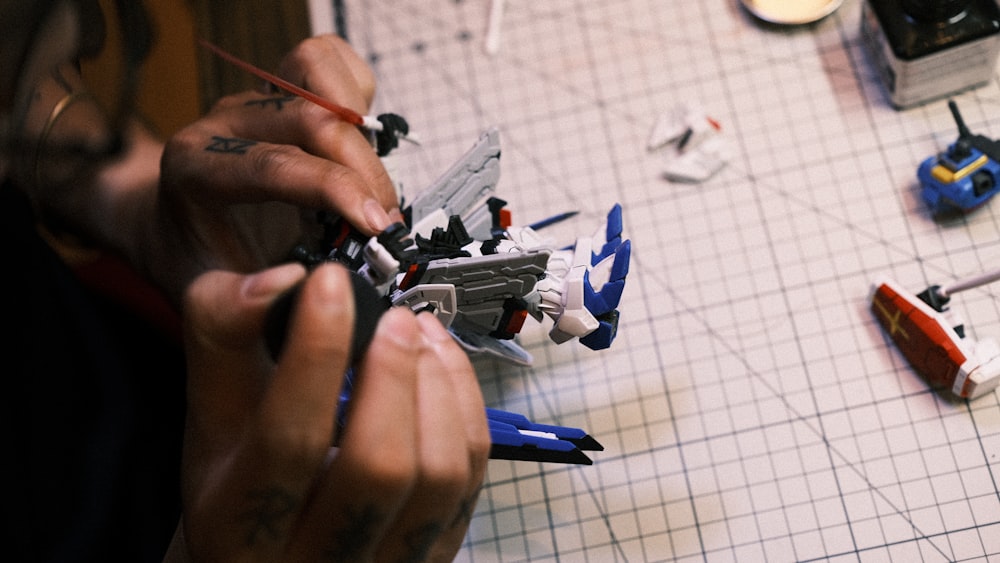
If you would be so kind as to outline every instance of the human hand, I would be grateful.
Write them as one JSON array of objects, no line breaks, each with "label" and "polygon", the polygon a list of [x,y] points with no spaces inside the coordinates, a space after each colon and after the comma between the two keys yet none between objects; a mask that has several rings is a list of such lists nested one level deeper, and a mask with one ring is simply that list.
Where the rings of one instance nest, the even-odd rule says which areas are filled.
[{"label": "human hand", "polygon": [[[364,133],[321,107],[299,98],[270,93],[246,92],[221,99],[208,115],[174,135],[167,144],[162,159],[156,219],[147,237],[142,238],[155,251],[141,258],[152,277],[177,299],[187,283],[202,271],[215,268],[249,272],[284,261],[309,227],[316,227],[314,210],[335,211],[364,233],[372,236],[399,218],[397,194],[383,166]],[[332,35],[305,40],[281,64],[276,74],[335,103],[365,114],[374,94],[374,78],[369,68],[344,41]]]},{"label": "human hand", "polygon": [[347,272],[337,264],[318,267],[304,283],[278,364],[271,361],[261,335],[268,307],[281,292],[302,280],[305,273],[298,265],[283,266],[248,277],[229,272],[208,272],[194,281],[186,297],[186,340],[189,366],[188,419],[183,470],[184,523],[187,546],[194,560],[366,560],[370,559],[451,560],[463,539],[484,476],[490,444],[480,389],[468,359],[434,317],[400,308],[390,309],[381,319],[367,353],[355,367],[357,376],[338,452],[330,458],[336,412],[350,345],[354,311]]}]

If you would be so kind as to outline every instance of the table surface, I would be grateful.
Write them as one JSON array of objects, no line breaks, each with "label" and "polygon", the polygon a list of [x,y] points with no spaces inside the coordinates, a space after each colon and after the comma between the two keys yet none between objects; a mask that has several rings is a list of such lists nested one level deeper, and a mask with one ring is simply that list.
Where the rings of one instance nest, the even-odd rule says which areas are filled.
[{"label": "table surface", "polygon": [[[423,143],[398,150],[392,165],[409,195],[432,182],[490,126],[499,127],[503,149],[499,190],[521,225],[570,209],[581,214],[545,232],[564,244],[593,229],[612,205],[620,201],[634,252],[618,337],[611,349],[597,353],[574,343],[556,345],[547,339],[548,325],[528,323],[519,340],[536,358],[529,369],[482,359],[475,361],[487,403],[545,422],[585,428],[606,446],[590,467],[493,460],[460,561],[916,561],[1000,561],[1000,404],[995,392],[969,403],[929,386],[912,371],[875,322],[866,302],[874,279],[884,275],[915,291],[999,266],[1000,201],[949,223],[933,220],[919,196],[916,166],[955,140],[956,127],[943,100],[901,112],[890,107],[859,39],[860,1],[848,0],[835,14],[813,26],[792,29],[761,26],[732,0],[507,1],[502,15],[499,49],[492,57],[483,50],[491,3],[484,0],[352,0],[345,2],[348,40],[371,62],[380,83],[375,109],[404,114]],[[704,184],[675,184],[662,178],[664,155],[645,148],[655,118],[679,103],[697,102],[719,123],[733,154],[729,164]],[[957,295],[951,307],[964,316],[970,338],[1000,337],[999,289],[988,286]],[[995,74],[987,85],[954,97],[973,132],[1000,137],[1000,92]]]}]

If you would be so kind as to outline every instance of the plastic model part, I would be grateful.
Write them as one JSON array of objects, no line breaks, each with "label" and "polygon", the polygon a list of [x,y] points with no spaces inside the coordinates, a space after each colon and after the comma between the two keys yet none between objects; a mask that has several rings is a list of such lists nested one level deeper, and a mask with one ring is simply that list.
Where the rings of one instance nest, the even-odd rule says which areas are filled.
[{"label": "plastic model part", "polygon": [[[547,316],[554,323],[549,335],[557,344],[576,339],[591,349],[609,348],[617,333],[620,303],[630,263],[631,242],[623,238],[622,208],[615,204],[593,235],[579,237],[572,246],[558,246],[531,226],[513,227],[505,202],[494,196],[499,178],[499,131],[490,128],[453,166],[403,210],[406,224],[395,224],[377,237],[367,239],[340,219],[323,218],[326,234],[317,252],[301,249],[297,255],[308,265],[324,260],[341,261],[374,284],[391,305],[433,312],[468,353],[486,353],[517,364],[530,365],[533,357],[514,341],[528,317],[542,322]],[[565,213],[533,223],[539,229],[575,214]]]},{"label": "plastic model part", "polygon": [[647,143],[647,149],[652,152],[663,152],[665,161],[663,169],[663,176],[670,181],[684,183],[698,183],[707,180],[724,167],[731,157],[729,144],[721,133],[721,125],[709,116],[696,104],[680,104],[659,117],[655,123]]},{"label": "plastic model part", "polygon": [[[603,446],[586,432],[578,428],[533,423],[525,416],[507,411],[496,409],[486,408],[486,416],[491,439],[490,459],[586,465],[592,465],[594,461],[584,452],[591,451],[603,451]],[[347,407],[353,384],[353,374],[349,372],[342,390],[337,420],[338,432],[347,424]]]},{"label": "plastic model part", "polygon": [[524,416],[494,409],[487,408],[487,417],[492,439],[490,459],[504,459],[567,463],[591,465],[593,461],[583,452],[588,451],[603,451],[603,446],[581,429],[532,423]]},{"label": "plastic model part", "polygon": [[1000,189],[1000,143],[984,136],[972,134],[967,127],[954,101],[947,102],[959,131],[958,139],[948,147],[947,151],[924,160],[919,167],[917,174],[922,188],[921,195],[933,214],[938,216],[970,212],[987,203]]},{"label": "plastic model part", "polygon": [[496,129],[490,129],[483,134],[469,151],[447,170],[430,186],[417,195],[404,211],[409,228],[414,234],[429,238],[436,227],[447,227],[450,217],[457,215],[462,219],[463,225],[469,235],[482,240],[493,236],[494,223],[503,223],[495,214],[505,203],[499,200],[491,206],[481,204],[495,193],[500,174],[499,163],[501,151],[499,133]]},{"label": "plastic model part", "polygon": [[[603,446],[582,429],[534,423],[522,415],[496,409],[486,409],[491,439],[490,459],[500,459],[588,465],[593,463],[584,451],[603,451]],[[360,358],[370,343],[379,319],[389,306],[367,279],[352,270],[351,283],[357,312],[353,329],[354,337],[350,358]],[[280,357],[288,324],[297,301],[300,285],[280,296],[269,310],[265,326],[265,336],[270,353],[274,359]],[[341,390],[337,416],[338,431],[333,444],[338,443],[340,431],[348,422],[348,405],[353,389],[354,369],[349,367]]]},{"label": "plastic model part", "polygon": [[907,291],[887,278],[874,283],[871,295],[871,310],[886,333],[914,370],[933,386],[948,387],[959,398],[973,399],[993,391],[1000,382],[1000,346],[992,339],[985,339],[975,342],[964,336],[964,326],[946,317],[948,296],[932,286],[918,296]]},{"label": "plastic model part", "polygon": [[[617,333],[620,303],[630,263],[631,242],[623,237],[622,209],[616,203],[593,234],[578,237],[575,244],[559,246],[539,233],[545,226],[574,217],[575,212],[562,213],[526,226],[513,226],[506,202],[494,196],[499,178],[500,141],[497,129],[489,129],[453,166],[403,210],[405,222],[392,225],[376,237],[366,237],[342,219],[321,212],[318,217],[325,233],[317,248],[297,247],[295,257],[309,267],[328,260],[344,263],[365,288],[354,292],[365,299],[356,309],[379,315],[391,305],[434,314],[468,353],[490,355],[520,365],[530,365],[533,357],[514,340],[529,316],[538,321],[552,319],[551,339],[558,344],[575,339],[594,350],[610,347]],[[488,408],[493,458],[581,464],[593,463],[583,452],[604,449],[582,429],[536,424],[520,415]],[[281,299],[268,323],[268,340],[275,358],[280,354],[280,344],[295,297]],[[342,394],[344,404],[350,398],[348,388]]]},{"label": "plastic model part", "polygon": [[503,15],[505,6],[505,0],[491,0],[484,45],[484,49],[487,54],[491,56],[496,54],[499,50],[500,46]]}]

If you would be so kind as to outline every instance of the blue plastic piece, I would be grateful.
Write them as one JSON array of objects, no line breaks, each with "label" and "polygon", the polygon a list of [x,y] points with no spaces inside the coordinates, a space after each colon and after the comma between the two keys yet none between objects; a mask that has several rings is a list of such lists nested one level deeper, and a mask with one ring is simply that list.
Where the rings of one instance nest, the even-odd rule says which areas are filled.
[{"label": "blue plastic piece", "polygon": [[614,315],[610,315],[610,319],[605,319],[599,320],[599,327],[594,331],[579,339],[580,343],[593,350],[601,350],[609,348],[617,333],[618,319],[617,311],[614,311]]},{"label": "blue plastic piece", "polygon": [[530,461],[551,462],[591,465],[593,461],[582,451],[586,450],[599,451],[604,448],[583,430],[576,428],[533,423],[523,415],[495,409],[487,408],[486,412],[492,441],[491,459],[506,459]]},{"label": "blue plastic piece", "polygon": [[631,246],[630,241],[626,241],[617,248],[611,270],[609,280],[600,289],[595,291],[590,281],[590,271],[586,272],[584,276],[584,306],[596,317],[606,314],[617,308],[620,302],[629,268]]},{"label": "blue plastic piece", "polygon": [[949,101],[949,106],[959,131],[959,138],[948,147],[947,152],[925,159],[918,168],[917,175],[922,187],[921,194],[934,215],[946,215],[956,213],[967,213],[987,203],[1000,189],[1000,143],[981,135],[972,134],[966,126],[954,101]]},{"label": "blue plastic piece", "polygon": [[[533,423],[523,415],[495,409],[487,408],[486,412],[491,438],[491,459],[501,459],[591,465],[592,461],[582,450],[600,451],[604,448],[582,429]],[[339,435],[347,423],[347,411],[353,385],[353,370],[349,369],[342,388],[337,416],[337,430],[334,442],[339,441]],[[542,433],[546,435],[533,434]]]},{"label": "blue plastic piece", "polygon": [[602,247],[599,252],[593,253],[591,265],[595,265],[602,260],[616,251],[621,243],[621,237],[623,230],[622,210],[621,205],[616,203],[609,212],[607,216],[605,240],[606,242]]},{"label": "blue plastic piece", "polygon": [[[970,147],[968,156],[956,161],[950,156],[956,151],[953,143],[947,153],[926,159],[918,168],[918,177],[922,186],[922,196],[934,215],[942,215],[952,212],[967,213],[987,203],[1000,189],[1000,164],[978,149]],[[944,182],[935,177],[933,173],[934,169],[943,170],[955,177],[954,181]]]},{"label": "blue plastic piece", "polygon": [[631,249],[631,241],[627,240],[621,244],[615,252],[615,259],[613,263],[610,280],[624,280],[629,272]]}]

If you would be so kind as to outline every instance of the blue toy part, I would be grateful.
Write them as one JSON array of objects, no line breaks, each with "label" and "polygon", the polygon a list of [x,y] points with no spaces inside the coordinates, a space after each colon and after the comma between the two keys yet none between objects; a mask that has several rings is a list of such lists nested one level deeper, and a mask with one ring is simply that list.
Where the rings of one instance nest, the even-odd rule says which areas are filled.
[{"label": "blue toy part", "polygon": [[954,100],[949,100],[948,104],[959,133],[957,140],[949,146],[947,152],[924,160],[919,167],[917,175],[922,187],[922,196],[934,215],[944,215],[956,212],[966,213],[983,205],[999,191],[998,180],[1000,176],[1000,143],[983,135],[973,134],[966,125]]},{"label": "blue toy part", "polygon": [[600,350],[609,348],[616,336],[619,318],[618,306],[623,292],[630,262],[631,246],[630,240],[625,240],[613,251],[614,257],[609,279],[598,291],[594,290],[590,282],[590,271],[585,273],[583,286],[584,296],[584,305],[587,309],[599,322],[599,327],[594,331],[578,339],[582,344],[593,350]]},{"label": "blue toy part", "polygon": [[1000,164],[981,151],[968,145],[960,146],[961,140],[950,146],[948,152],[925,160],[919,167],[917,175],[922,187],[922,196],[934,215],[942,215],[955,212],[967,213],[985,204],[1000,190]]},{"label": "blue toy part", "polygon": [[614,310],[598,319],[599,325],[597,329],[579,339],[580,343],[593,350],[601,350],[609,348],[616,336],[620,314],[618,310]]},{"label": "blue toy part", "polygon": [[592,255],[591,265],[595,265],[618,249],[621,243],[621,238],[623,231],[623,227],[622,210],[621,205],[616,203],[609,212],[607,216],[605,232],[605,243],[600,250]]},{"label": "blue toy part", "polygon": [[[582,429],[533,423],[526,416],[496,409],[485,408],[491,437],[490,459],[498,459],[592,465],[592,461],[583,451],[603,451],[603,446]],[[353,370],[348,370],[341,392],[338,409],[334,444],[339,443],[340,435],[347,423],[349,404],[354,381]]]},{"label": "blue toy part", "polygon": [[583,451],[603,451],[603,446],[581,429],[575,428],[533,423],[523,415],[495,409],[487,408],[486,411],[492,443],[490,458],[530,461],[551,462],[591,465],[592,461]]},{"label": "blue toy part", "polygon": [[626,240],[617,247],[609,278],[597,292],[590,283],[590,271],[586,272],[584,278],[584,303],[587,309],[596,317],[605,314],[618,307],[620,301],[629,267],[631,248],[630,240]]}]

